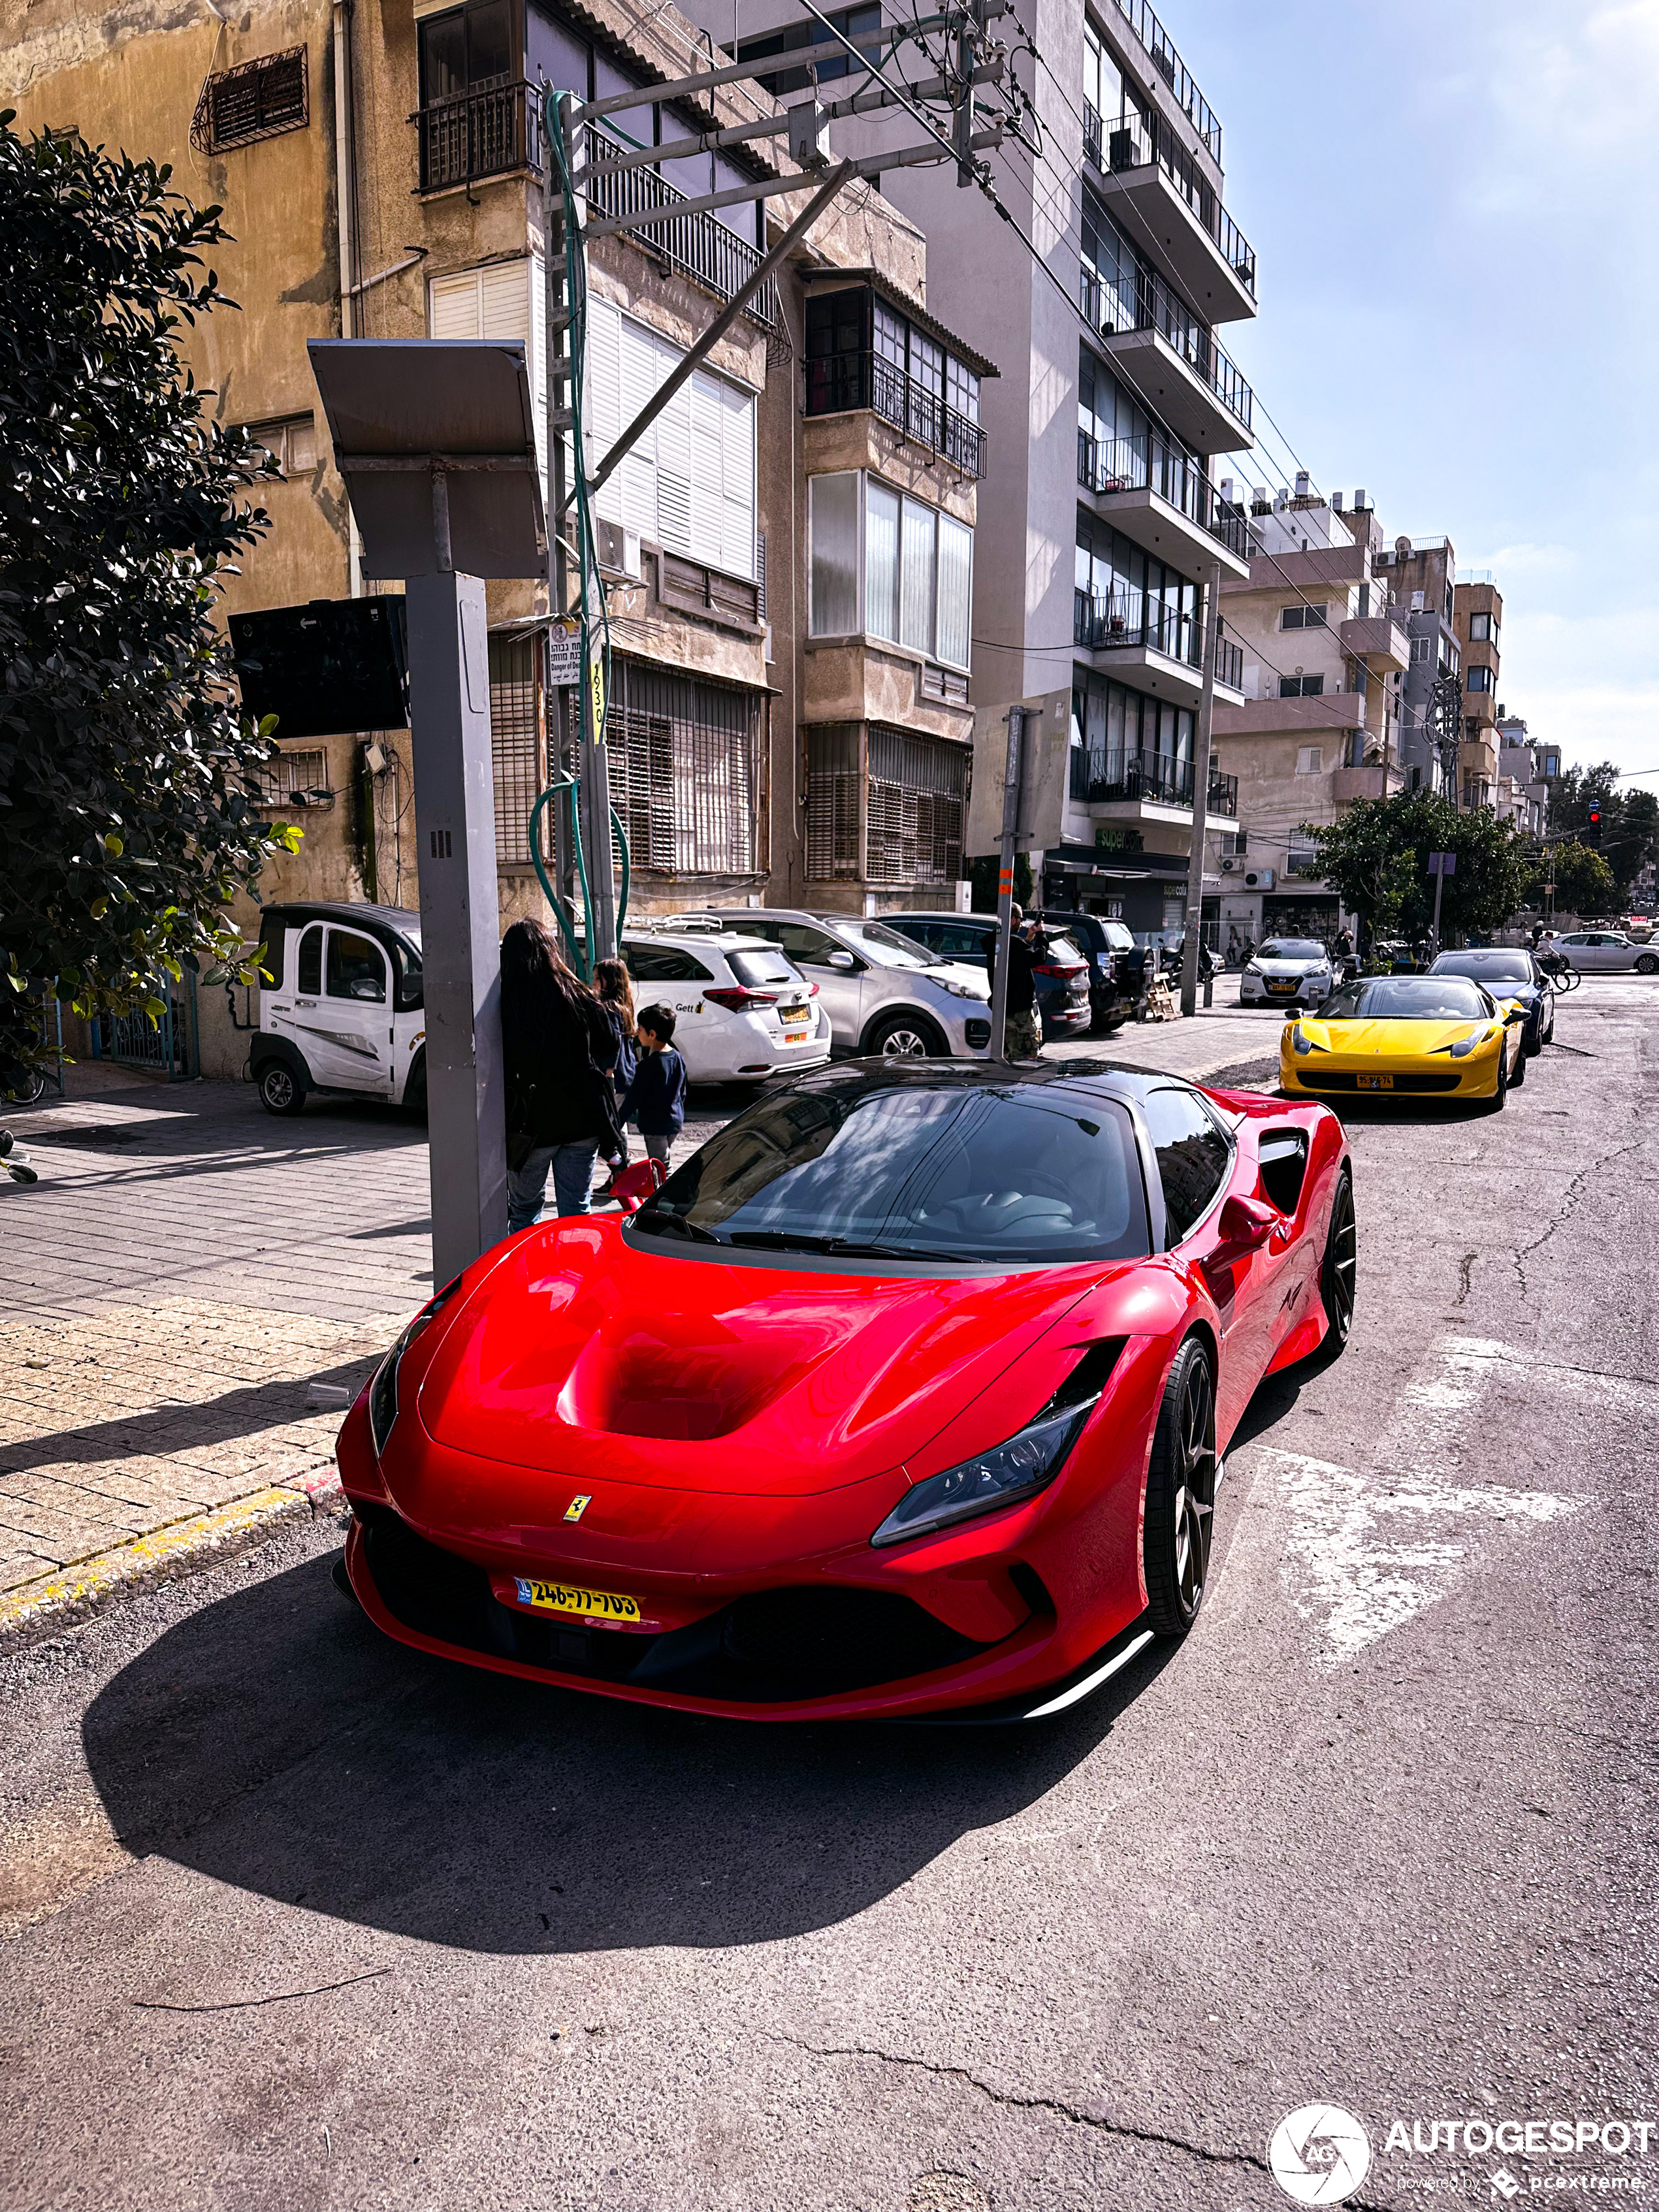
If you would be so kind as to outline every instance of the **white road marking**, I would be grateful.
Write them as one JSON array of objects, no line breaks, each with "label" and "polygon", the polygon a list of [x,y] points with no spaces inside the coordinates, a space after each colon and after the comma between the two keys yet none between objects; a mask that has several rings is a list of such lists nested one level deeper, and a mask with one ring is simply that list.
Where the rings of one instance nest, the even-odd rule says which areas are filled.
[{"label": "white road marking", "polygon": [[1588,1387],[1648,1406],[1652,1385],[1620,1386],[1474,1336],[1449,1335],[1436,1341],[1419,1375],[1402,1389],[1370,1468],[1352,1468],[1271,1446],[1258,1448],[1273,1495],[1276,1544],[1281,1579],[1295,1610],[1320,1631],[1314,1664],[1333,1669],[1446,1595],[1476,1556],[1484,1528],[1550,1522],[1577,1511],[1584,1498],[1461,1480],[1487,1391],[1505,1370],[1523,1369],[1539,1386],[1577,1396]]}]

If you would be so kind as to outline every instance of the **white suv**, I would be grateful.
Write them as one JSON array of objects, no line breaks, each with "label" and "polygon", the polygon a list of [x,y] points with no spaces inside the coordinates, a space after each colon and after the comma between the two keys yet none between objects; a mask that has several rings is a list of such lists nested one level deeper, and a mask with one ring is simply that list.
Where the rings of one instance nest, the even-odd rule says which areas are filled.
[{"label": "white suv", "polygon": [[636,1010],[657,1003],[671,1007],[675,1016],[674,1044],[685,1061],[690,1083],[757,1082],[780,1071],[819,1066],[830,1057],[831,1028],[814,985],[769,940],[731,927],[678,921],[665,927],[630,921],[625,927],[620,952],[633,983]]}]

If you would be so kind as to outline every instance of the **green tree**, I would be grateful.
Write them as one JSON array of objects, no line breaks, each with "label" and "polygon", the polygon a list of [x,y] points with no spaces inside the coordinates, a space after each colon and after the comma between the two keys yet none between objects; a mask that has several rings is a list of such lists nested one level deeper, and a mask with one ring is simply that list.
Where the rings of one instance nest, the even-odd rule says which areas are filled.
[{"label": "green tree", "polygon": [[1546,883],[1553,883],[1553,907],[1555,912],[1582,916],[1607,915],[1615,902],[1616,887],[1613,872],[1600,854],[1573,841],[1553,848],[1545,862],[1531,866],[1525,903],[1542,910]]},{"label": "green tree", "polygon": [[275,466],[245,435],[215,424],[175,349],[180,325],[228,303],[199,251],[223,239],[217,208],[198,210],[170,189],[167,167],[107,156],[75,136],[21,138],[0,112],[0,254],[6,308],[0,338],[0,1015],[15,1042],[53,991],[86,1014],[160,1009],[157,975],[224,962],[241,981],[252,976],[228,910],[238,886],[252,886],[272,849],[293,848],[298,833],[260,821],[249,788],[271,744],[239,715],[227,647],[211,620],[222,580],[269,526],[264,511],[236,495]]},{"label": "green tree", "polygon": [[[1619,789],[1621,773],[1614,763],[1605,761],[1590,767],[1569,766],[1556,781],[1551,798],[1550,826],[1553,832],[1569,832],[1599,853],[1610,870],[1613,887],[1599,910],[1605,912],[1620,903],[1647,860],[1659,848],[1659,795],[1645,791]],[[1590,839],[1589,817],[1593,809],[1601,816],[1598,839]],[[1574,908],[1577,912],[1597,912],[1595,907]]]},{"label": "green tree", "polygon": [[1446,850],[1456,855],[1455,873],[1445,879],[1441,915],[1442,940],[1502,927],[1522,902],[1527,878],[1522,839],[1514,829],[1485,811],[1461,814],[1446,798],[1421,791],[1403,791],[1384,798],[1357,801],[1330,825],[1302,825],[1316,849],[1321,872],[1370,935],[1398,932],[1413,939],[1428,933],[1434,912],[1435,881],[1428,873],[1428,854]]}]

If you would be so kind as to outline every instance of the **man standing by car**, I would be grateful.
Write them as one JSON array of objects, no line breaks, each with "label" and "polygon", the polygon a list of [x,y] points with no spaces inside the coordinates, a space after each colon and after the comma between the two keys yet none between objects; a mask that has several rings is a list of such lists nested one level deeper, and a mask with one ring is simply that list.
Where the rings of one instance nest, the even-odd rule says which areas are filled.
[{"label": "man standing by car", "polygon": [[[1035,968],[1043,956],[1043,941],[1037,932],[1027,938],[1023,909],[1017,903],[1012,907],[1012,928],[1004,1051],[1006,1060],[1036,1060],[1042,1057],[1042,1027],[1036,1008]],[[988,942],[986,965],[994,992],[995,986],[996,937],[994,933]]]}]

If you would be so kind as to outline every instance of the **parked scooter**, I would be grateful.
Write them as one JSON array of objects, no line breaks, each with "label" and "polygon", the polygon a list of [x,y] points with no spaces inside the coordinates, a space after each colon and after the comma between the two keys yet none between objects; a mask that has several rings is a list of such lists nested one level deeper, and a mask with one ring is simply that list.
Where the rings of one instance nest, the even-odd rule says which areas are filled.
[{"label": "parked scooter", "polygon": [[19,1184],[32,1185],[39,1182],[39,1175],[31,1164],[29,1153],[17,1144],[11,1131],[0,1128],[0,1163],[12,1180]]}]

